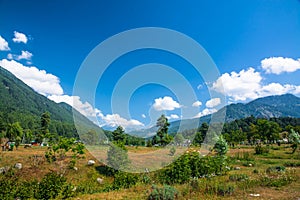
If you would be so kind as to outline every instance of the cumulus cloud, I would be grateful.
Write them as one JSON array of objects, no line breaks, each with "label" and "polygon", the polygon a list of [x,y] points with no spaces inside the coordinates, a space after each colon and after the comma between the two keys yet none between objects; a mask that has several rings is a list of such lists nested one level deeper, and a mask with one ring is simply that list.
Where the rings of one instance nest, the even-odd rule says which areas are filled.
[{"label": "cumulus cloud", "polygon": [[61,95],[63,94],[63,90],[60,84],[60,81],[58,77],[52,74],[48,73],[44,70],[40,70],[37,68],[33,66],[28,67],[14,60],[11,60],[4,59],[0,60],[0,66],[1,66],[12,73],[26,84],[32,88],[37,92],[44,95]]},{"label": "cumulus cloud", "polygon": [[101,126],[106,126],[113,127],[122,126],[125,130],[136,129],[144,127],[144,124],[137,120],[133,119],[128,120],[122,117],[118,114],[110,114],[104,115],[99,109],[95,108],[88,102],[82,102],[82,101],[79,96],[59,95],[52,95],[47,97],[57,103],[64,102],[70,105],[82,114],[87,117],[98,117],[100,125]]},{"label": "cumulus cloud", "polygon": [[271,74],[271,73],[279,75],[280,74],[286,72],[293,72],[299,69],[300,69],[300,59],[296,60],[292,59],[293,58],[275,57],[270,57],[272,58],[267,58],[261,61],[261,65],[262,69],[266,71],[266,73]]},{"label": "cumulus cloud", "polygon": [[216,91],[224,94],[230,97],[234,101],[244,101],[247,99],[254,99],[258,97],[257,91],[261,89],[261,84],[262,78],[259,72],[257,72],[252,68],[250,68],[246,70],[242,70],[238,73],[236,72],[226,73],[222,75],[213,83],[212,88]]},{"label": "cumulus cloud", "polygon": [[171,114],[170,116],[165,116],[168,117],[166,118],[170,120],[173,119],[179,119],[179,116],[175,114]]},{"label": "cumulus cloud", "polygon": [[9,51],[10,49],[8,45],[8,43],[0,34],[0,51]]},{"label": "cumulus cloud", "polygon": [[158,111],[169,110],[173,110],[177,108],[179,108],[182,106],[179,103],[172,99],[172,97],[166,96],[162,98],[161,97],[156,99],[155,98],[155,103],[153,105],[154,109]]},{"label": "cumulus cloud", "polygon": [[57,103],[64,102],[70,105],[82,114],[87,117],[95,117],[101,115],[101,111],[98,109],[94,109],[94,108],[90,103],[86,102],[82,102],[79,96],[60,95],[51,95],[47,97],[51,100],[52,100]]},{"label": "cumulus cloud", "polygon": [[137,120],[133,119],[131,119],[129,120],[122,117],[118,114],[109,114],[105,115],[101,115],[100,117],[102,121],[103,122],[99,125],[102,126],[108,126],[113,127],[122,126],[125,130],[136,129],[144,127],[144,124]]},{"label": "cumulus cloud", "polygon": [[234,102],[238,101],[242,101],[255,99],[261,97],[273,95],[279,95],[287,93],[296,94],[294,95],[300,94],[300,86],[288,84],[283,85],[279,83],[275,83],[263,84],[262,81],[262,77],[260,73],[255,71],[252,67],[247,70],[242,70],[238,73],[232,71],[230,74],[226,73],[222,75],[218,78],[216,82],[214,82],[212,88],[216,91],[228,96],[230,101]]},{"label": "cumulus cloud", "polygon": [[13,41],[16,43],[21,43],[22,42],[26,44],[28,40],[27,36],[23,33],[22,33],[15,31],[14,32],[14,36]]},{"label": "cumulus cloud", "polygon": [[213,108],[212,109],[206,108],[204,110],[200,112],[192,118],[199,118],[203,116],[204,116],[217,112],[217,109]]},{"label": "cumulus cloud", "polygon": [[197,101],[193,103],[192,106],[195,107],[199,107],[203,104],[201,103],[203,102]]},{"label": "cumulus cloud", "polygon": [[23,59],[27,60],[31,60],[31,58],[33,55],[33,54],[27,51],[22,51],[21,55],[17,56],[18,61],[19,60]]},{"label": "cumulus cloud", "polygon": [[221,104],[221,102],[220,98],[215,98],[208,100],[206,103],[206,107],[211,108],[215,107]]},{"label": "cumulus cloud", "polygon": [[140,115],[143,117],[141,118],[146,118],[146,115],[144,114]]}]

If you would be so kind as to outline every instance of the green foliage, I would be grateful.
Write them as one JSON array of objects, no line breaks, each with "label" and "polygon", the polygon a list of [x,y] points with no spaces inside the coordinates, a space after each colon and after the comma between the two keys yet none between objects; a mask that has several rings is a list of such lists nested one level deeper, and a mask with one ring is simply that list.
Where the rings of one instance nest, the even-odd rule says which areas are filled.
[{"label": "green foliage", "polygon": [[263,145],[259,143],[259,145],[258,143],[255,147],[255,154],[257,155],[268,154],[269,152],[269,148],[267,147],[261,146]]},{"label": "green foliage", "polygon": [[168,128],[170,124],[164,114],[162,114],[157,120],[156,126],[158,127],[157,133],[156,137],[157,136],[155,140],[153,140],[153,144],[158,144],[162,146],[164,146],[171,142],[173,138],[169,135],[168,134]]},{"label": "green foliage", "polygon": [[107,163],[108,165],[116,170],[122,170],[126,169],[130,161],[129,162],[127,151],[123,143],[121,142],[117,143],[111,143],[109,149],[107,153]]},{"label": "green foliage", "polygon": [[283,172],[287,169],[283,166],[271,166],[273,167],[269,167],[266,169],[266,173],[270,173],[269,174],[271,173],[278,172]]},{"label": "green foliage", "polygon": [[222,135],[220,135],[219,138],[214,147],[215,151],[219,154],[217,155],[224,156],[228,151],[228,145],[226,141]]},{"label": "green foliage", "polygon": [[178,183],[180,184],[188,182],[191,178],[196,177],[196,178],[203,177],[208,177],[216,175],[221,175],[227,172],[226,166],[228,162],[226,158],[222,156],[218,156],[210,157],[212,156],[201,157],[196,151],[192,153],[187,153],[178,158],[177,160],[165,168],[161,170],[157,175],[161,183],[172,184]]},{"label": "green foliage", "polygon": [[249,176],[246,174],[233,174],[229,176],[229,180],[232,181],[244,181],[249,179]]},{"label": "green foliage", "polygon": [[209,127],[207,123],[202,123],[198,130],[197,131],[193,140],[192,144],[196,146],[200,146],[201,144],[204,140],[204,138],[205,138]]},{"label": "green foliage", "polygon": [[64,198],[73,196],[72,192],[73,186],[67,183],[66,179],[64,176],[52,172],[45,175],[45,176],[39,184],[38,187],[38,191],[35,195],[36,198],[39,199],[53,199],[57,197]]},{"label": "green foliage", "polygon": [[4,175],[0,175],[0,199],[52,199],[56,198],[63,199],[74,196],[75,195],[73,191],[73,186],[66,182],[66,178],[60,175],[53,173],[48,174],[39,182],[35,180],[29,181],[21,181],[18,176],[13,173],[13,170]]},{"label": "green foliage", "polygon": [[179,193],[174,187],[167,185],[163,185],[163,187],[159,187],[155,185],[153,185],[151,189],[151,191],[148,197],[146,198],[149,200],[174,200],[178,198]]},{"label": "green foliage", "polygon": [[17,122],[10,124],[12,123],[7,124],[6,134],[5,136],[11,141],[16,141],[17,137],[22,137],[23,133],[23,131],[22,127],[21,127],[19,122]]},{"label": "green foliage", "polygon": [[75,138],[71,138],[59,137],[58,141],[55,141],[57,142],[51,144],[51,145],[45,153],[45,156],[48,162],[50,162],[50,163],[59,159],[61,160],[65,159],[67,151],[68,152],[72,152],[72,158],[69,164],[69,167],[72,168],[75,166],[77,160],[81,158],[84,153],[84,149],[85,147],[83,143],[75,141]]},{"label": "green foliage", "polygon": [[129,188],[135,185],[139,181],[139,177],[136,175],[132,173],[128,173],[119,171],[118,172],[114,174],[114,176],[113,189]]},{"label": "green foliage", "polygon": [[291,133],[289,135],[289,141],[292,145],[291,144],[292,150],[292,154],[295,153],[295,152],[298,147],[300,143],[300,136],[298,132],[296,132],[292,129],[291,128]]}]

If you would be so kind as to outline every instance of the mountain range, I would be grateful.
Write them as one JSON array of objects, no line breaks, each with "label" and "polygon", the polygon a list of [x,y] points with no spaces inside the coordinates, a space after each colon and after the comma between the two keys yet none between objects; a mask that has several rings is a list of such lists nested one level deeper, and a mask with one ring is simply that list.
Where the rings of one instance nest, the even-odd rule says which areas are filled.
[{"label": "mountain range", "polygon": [[[40,118],[43,112],[49,112],[51,117],[50,132],[70,137],[78,137],[78,130],[81,132],[87,132],[90,130],[94,130],[98,133],[103,133],[103,129],[92,122],[69,105],[65,103],[57,103],[36,92],[8,71],[1,67],[0,68],[0,132],[3,128],[3,124],[18,121],[24,129],[33,129],[37,130],[40,125]],[[289,117],[300,118],[300,98],[297,97],[291,94],[283,94],[285,95],[270,96],[257,99],[247,103],[239,103],[227,105],[216,112],[213,115],[218,116],[226,115],[225,118],[225,122],[229,122],[234,120],[252,116],[259,118],[284,117]],[[188,119],[170,122],[169,132],[173,133],[178,131],[179,126],[181,126],[181,130],[187,130],[192,128],[192,124],[198,123],[199,125],[204,122],[210,122],[212,115],[208,115],[207,115],[200,118]],[[155,126],[147,129],[132,132],[129,134],[141,137],[148,137],[155,134],[157,129]],[[73,115],[75,115],[78,122],[75,127]]]},{"label": "mountain range", "polygon": [[[225,115],[225,122],[229,122],[233,121],[237,119],[245,118],[251,116],[258,118],[286,117],[300,118],[300,98],[297,97],[291,94],[285,94],[283,95],[270,96],[259,98],[247,103],[241,103],[231,104],[224,107],[219,110],[213,114],[217,118]],[[181,125],[181,130],[188,130],[195,126],[195,124],[199,123],[199,127],[203,122],[209,123],[211,119],[212,114],[198,118],[190,119],[186,119],[170,122],[169,133],[176,133]],[[155,126],[148,129],[141,130],[132,132],[131,134],[136,135],[143,137],[148,137],[154,135],[157,129]]]}]

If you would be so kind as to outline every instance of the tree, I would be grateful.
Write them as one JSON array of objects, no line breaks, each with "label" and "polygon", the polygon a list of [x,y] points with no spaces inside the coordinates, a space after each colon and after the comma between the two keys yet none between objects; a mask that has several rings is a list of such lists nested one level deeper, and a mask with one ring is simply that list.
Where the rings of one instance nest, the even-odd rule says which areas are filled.
[{"label": "tree", "polygon": [[50,113],[48,112],[44,112],[41,117],[40,121],[41,129],[40,133],[38,134],[36,140],[38,143],[42,143],[43,139],[48,136],[49,132],[49,125],[51,120],[50,119]]},{"label": "tree", "polygon": [[107,153],[107,163],[108,165],[116,170],[125,170],[130,162],[128,158],[127,150],[125,147],[123,142],[117,141],[111,143],[109,149]]},{"label": "tree", "polygon": [[292,145],[291,144],[292,150],[293,148],[292,154],[295,153],[296,149],[297,149],[299,144],[300,144],[300,136],[298,132],[296,132],[292,129],[291,128],[291,133],[289,135],[289,141]]},{"label": "tree", "polygon": [[219,156],[225,156],[226,152],[227,154],[228,149],[228,145],[226,141],[223,136],[224,135],[220,135],[219,138],[216,143],[214,147],[215,151],[217,152]]},{"label": "tree", "polygon": [[209,125],[205,122],[203,123],[202,123],[200,127],[198,129],[197,133],[196,133],[193,141],[193,145],[199,146],[203,143],[204,139],[205,138],[209,128]]},{"label": "tree", "polygon": [[157,134],[157,135],[159,139],[158,143],[163,146],[169,143],[172,139],[168,134],[168,128],[170,124],[169,124],[168,120],[163,113],[157,120],[156,126],[158,127]]},{"label": "tree", "polygon": [[113,136],[113,140],[116,141],[123,142],[124,144],[125,140],[125,136],[124,132],[125,132],[122,126],[119,126],[112,132]]},{"label": "tree", "polygon": [[16,148],[20,145],[21,139],[23,135],[23,130],[19,123],[20,122],[16,122],[14,123],[10,123],[7,125],[6,136],[9,140],[11,142],[15,142],[16,146]]}]

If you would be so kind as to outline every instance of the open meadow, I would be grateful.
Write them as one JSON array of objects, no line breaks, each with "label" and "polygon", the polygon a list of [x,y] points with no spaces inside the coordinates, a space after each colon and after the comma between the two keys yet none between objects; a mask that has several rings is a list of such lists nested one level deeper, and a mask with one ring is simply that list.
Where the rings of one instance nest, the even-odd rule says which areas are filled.
[{"label": "open meadow", "polygon": [[[71,169],[68,165],[71,156],[67,154],[64,159],[49,163],[45,158],[45,153],[48,147],[40,147],[24,148],[20,145],[19,150],[0,152],[0,167],[10,167],[10,170],[0,175],[0,181],[1,193],[5,192],[9,187],[11,195],[15,192],[15,196],[7,199],[12,199],[18,197],[18,193],[23,196],[18,199],[26,199],[26,195],[30,196],[29,191],[25,191],[23,183],[43,182],[45,175],[49,173],[59,174],[67,179],[65,182],[68,186],[64,191],[57,190],[59,194],[55,199],[61,199],[62,195],[69,194],[63,198],[75,199],[151,199],[149,195],[155,190],[165,187],[166,192],[169,189],[171,193],[175,190],[174,199],[286,199],[300,199],[300,151],[291,155],[291,150],[288,145],[274,146],[268,146],[269,152],[261,155],[255,155],[254,147],[248,146],[241,146],[238,148],[230,149],[226,155],[228,159],[227,171],[221,175],[213,174],[208,174],[205,176],[196,178],[192,177],[185,181],[167,185],[161,182],[157,171],[147,173],[133,174],[133,178],[129,175],[113,175],[110,170],[98,161],[91,166],[87,165],[88,160],[96,160],[89,152],[85,153],[84,157],[78,160],[74,168]],[[135,153],[145,153],[160,150],[155,147],[128,147],[128,154]],[[22,163],[22,168],[17,170],[14,166],[17,163]],[[188,150],[192,152],[198,149],[194,148]],[[116,188],[116,178],[119,182]],[[53,192],[49,186],[48,192]],[[214,157],[213,153],[207,157]]]}]

